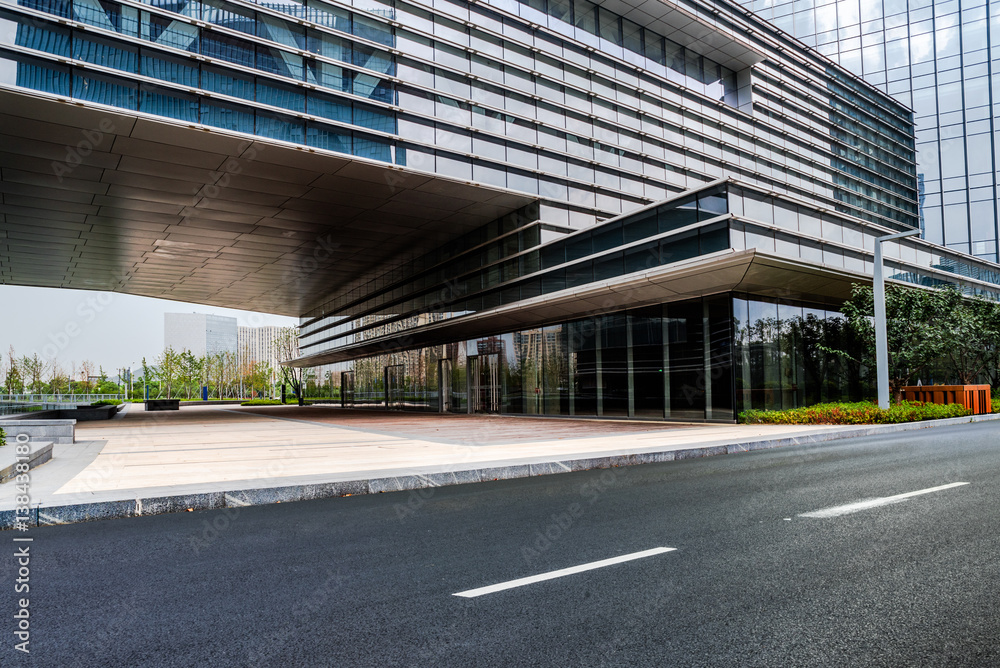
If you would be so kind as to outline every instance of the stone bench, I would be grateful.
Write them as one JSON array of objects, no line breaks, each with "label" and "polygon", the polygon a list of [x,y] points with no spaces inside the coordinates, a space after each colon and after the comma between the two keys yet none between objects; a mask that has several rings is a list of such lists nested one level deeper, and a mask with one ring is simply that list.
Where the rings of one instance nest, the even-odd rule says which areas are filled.
[{"label": "stone bench", "polygon": [[53,442],[42,442],[30,441],[30,454],[19,457],[16,452],[17,442],[8,438],[7,445],[0,447],[0,483],[6,482],[14,478],[17,474],[16,466],[25,456],[30,470],[52,459]]},{"label": "stone bench", "polygon": [[179,410],[179,399],[149,399],[145,401],[145,411]]},{"label": "stone bench", "polygon": [[0,419],[0,429],[4,430],[8,444],[13,443],[19,434],[23,434],[33,441],[49,441],[59,444],[70,444],[75,443],[75,419],[26,419],[23,415],[18,419]]}]

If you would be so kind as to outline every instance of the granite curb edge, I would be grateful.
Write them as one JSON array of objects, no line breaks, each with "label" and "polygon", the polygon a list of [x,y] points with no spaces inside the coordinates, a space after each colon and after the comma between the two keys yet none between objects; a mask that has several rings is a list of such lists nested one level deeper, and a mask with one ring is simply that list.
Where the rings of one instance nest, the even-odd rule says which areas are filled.
[{"label": "granite curb edge", "polygon": [[[895,433],[990,420],[1000,420],[1000,413],[976,416],[888,425],[863,425],[830,431],[724,444],[711,444],[693,448],[575,458],[538,463],[516,463],[463,470],[367,478],[363,479],[260,488],[242,488],[233,490],[183,494],[54,506],[32,506],[27,528],[117,518],[136,517],[175,512],[243,507],[276,503],[413,490],[451,485],[513,479],[579,471],[658,463],[800,445],[815,444],[858,437]],[[0,530],[15,529],[15,510],[0,510]]]}]

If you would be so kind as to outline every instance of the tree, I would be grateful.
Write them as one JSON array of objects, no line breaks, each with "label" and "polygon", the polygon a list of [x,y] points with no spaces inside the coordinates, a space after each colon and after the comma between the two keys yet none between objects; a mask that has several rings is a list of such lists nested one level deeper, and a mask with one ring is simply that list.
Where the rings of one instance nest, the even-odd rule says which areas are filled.
[{"label": "tree", "polygon": [[297,397],[298,405],[304,405],[304,399],[302,390],[303,368],[288,367],[288,363],[298,358],[298,327],[282,327],[274,341],[276,359],[280,365],[281,376],[284,383],[290,384]]},{"label": "tree", "polygon": [[266,393],[270,386],[270,382],[272,375],[271,364],[254,360],[249,362],[248,367],[248,380],[252,393],[261,392]]},{"label": "tree", "polygon": [[[955,288],[929,290],[889,285],[886,289],[886,317],[890,390],[897,400],[901,398],[901,388],[912,383],[932,370],[944,368],[946,373],[963,384],[973,383],[996,363],[996,351],[1000,341],[1000,305],[985,300],[967,298]],[[871,369],[875,368],[874,295],[872,287],[854,285],[851,298],[841,308],[850,326],[860,341],[860,361]],[[831,351],[849,358],[849,352]]]},{"label": "tree", "polygon": [[232,351],[227,351],[222,354],[223,374],[227,396],[232,397],[236,397],[238,393],[238,387],[241,377],[240,373],[238,356]]},{"label": "tree", "polygon": [[200,385],[203,366],[201,359],[194,356],[190,350],[185,350],[178,355],[177,367],[178,371],[178,379],[185,391],[187,398],[191,399],[192,388],[196,382]]},{"label": "tree", "polygon": [[146,395],[149,386],[153,381],[153,371],[146,361],[144,356],[141,361],[142,371],[142,375],[141,382],[144,388],[143,399],[147,398]]},{"label": "tree", "polygon": [[166,398],[171,398],[172,394],[172,387],[177,378],[180,371],[180,355],[171,348],[173,347],[166,347],[156,360],[156,374],[159,381],[160,381],[158,397],[162,395],[163,390],[165,385],[166,393]]},{"label": "tree", "polygon": [[225,386],[226,374],[224,354],[220,353],[205,357],[205,373],[208,383],[214,386],[219,400],[223,399]]},{"label": "tree", "polygon": [[54,394],[64,393],[68,391],[68,378],[60,365],[56,361],[52,361],[50,371],[50,392]]},{"label": "tree", "polygon": [[995,379],[997,368],[997,352],[1000,347],[1000,304],[979,297],[966,298],[956,289],[951,288],[943,291],[949,300],[948,329],[951,335],[945,350],[950,366],[950,370],[959,384],[974,384],[985,375],[990,378],[991,382]]},{"label": "tree", "polygon": [[21,369],[20,362],[16,355],[12,344],[9,349],[9,357],[7,374],[5,380],[5,386],[8,393],[15,394],[19,394],[24,392],[24,376]]},{"label": "tree", "polygon": [[92,361],[88,360],[84,360],[80,365],[79,376],[79,384],[82,386],[84,393],[91,393],[91,383],[90,379],[94,373],[94,365]]},{"label": "tree", "polygon": [[42,378],[44,377],[48,365],[47,362],[36,353],[33,353],[31,357],[25,356],[21,358],[20,364],[23,375],[27,385],[33,393],[40,394],[42,391]]}]

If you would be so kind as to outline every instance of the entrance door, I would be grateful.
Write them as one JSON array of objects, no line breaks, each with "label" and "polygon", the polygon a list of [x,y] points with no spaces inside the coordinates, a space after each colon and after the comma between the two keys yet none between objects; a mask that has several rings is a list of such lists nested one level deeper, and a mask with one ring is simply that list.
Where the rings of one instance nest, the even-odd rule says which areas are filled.
[{"label": "entrance door", "polygon": [[439,375],[439,381],[438,385],[439,393],[439,411],[443,413],[450,412],[452,407],[452,366],[450,360],[445,359],[439,361],[438,371]]},{"label": "entrance door", "polygon": [[341,385],[340,389],[341,395],[341,401],[342,407],[353,406],[355,398],[354,371],[346,371],[341,373]]},{"label": "entrance door", "polygon": [[405,408],[405,382],[404,365],[399,364],[397,365],[390,365],[385,367],[385,376],[384,380],[386,408],[391,409],[401,410]]},{"label": "entrance door", "polygon": [[469,413],[500,413],[501,401],[500,363],[499,354],[493,353],[468,357],[470,393]]}]

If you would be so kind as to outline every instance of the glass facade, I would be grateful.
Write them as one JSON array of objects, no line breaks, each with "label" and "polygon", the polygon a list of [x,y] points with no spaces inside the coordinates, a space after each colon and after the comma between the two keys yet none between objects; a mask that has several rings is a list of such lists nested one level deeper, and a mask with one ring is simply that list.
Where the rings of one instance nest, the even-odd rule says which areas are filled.
[{"label": "glass facade", "polygon": [[[683,46],[652,29],[584,0],[552,0],[420,3],[397,0],[246,2],[239,0],[194,0],[167,3],[78,0],[6,0],[0,4],[0,83],[224,130],[260,136],[530,194],[539,199],[538,218],[550,235],[582,228],[728,175],[812,200],[864,219],[896,227],[917,225],[910,112],[880,93],[836,71],[826,72],[814,53],[781,47],[762,21],[735,52],[758,50],[761,64],[736,60],[719,46],[750,29],[744,16],[724,5],[702,19],[705,32],[726,24],[712,39]],[[693,3],[688,9],[700,17],[705,11]]]},{"label": "glass facade", "polygon": [[[658,266],[673,263],[730,248],[729,225],[724,219],[728,206],[724,188],[718,187],[662,204],[538,246],[538,225],[517,229],[482,244],[461,246],[462,241],[489,238],[488,232],[478,231],[454,245],[454,251],[412,263],[411,267],[427,266],[425,270],[411,272],[405,279],[388,283],[336,308],[331,314],[304,322],[301,328],[300,349],[304,354],[449,319]],[[504,222],[500,221],[491,227],[502,229]],[[446,258],[434,265],[434,258]]]},{"label": "glass facade", "polygon": [[1000,172],[1000,102],[996,95],[1000,82],[1000,3],[981,0],[946,1],[914,0],[863,2],[856,0],[794,0],[786,2],[767,0],[746,0],[743,5],[914,109],[921,222],[927,240],[995,262],[998,258],[998,179]]},{"label": "glass facade", "polygon": [[[339,302],[329,302],[327,315],[303,319],[300,329],[300,350],[305,357],[384,337],[534,298],[729,250],[756,250],[835,269],[871,275],[875,239],[886,232],[834,212],[820,212],[807,203],[729,181],[705,188],[539,245],[539,225],[517,226],[527,212],[516,212],[412,263],[375,287],[367,284]],[[1000,299],[1000,267],[921,242],[886,243],[884,263],[891,279],[931,287],[955,284],[970,293]]]},{"label": "glass facade", "polygon": [[[622,16],[587,0],[416,0],[188,1],[0,0],[0,85],[164,119],[353,156],[377,179],[443,177],[410,195],[442,215],[427,226],[442,241],[434,252],[394,251],[367,261],[350,279],[310,298],[301,319],[300,362],[315,361],[314,383],[340,387],[346,404],[450,411],[731,421],[740,407],[800,405],[818,398],[855,396],[865,391],[864,374],[816,352],[844,333],[833,303],[803,299],[790,284],[783,299],[733,286],[655,295],[586,317],[572,309],[483,333],[475,324],[496,314],[672,271],[758,255],[843,278],[870,276],[875,237],[918,226],[918,174],[912,112],[888,94],[777,31],[763,20],[726,3],[678,0],[679,13],[664,5]],[[891,279],[931,286],[955,283],[972,293],[999,296],[1000,267],[923,241],[906,239],[884,247]],[[533,203],[478,229],[445,229],[459,207],[432,190],[443,183],[468,186],[470,211],[510,211],[474,199],[491,185],[490,197],[528,194]],[[364,206],[393,230],[393,212],[370,196]]]},{"label": "glass facade", "polygon": [[[727,290],[697,298],[613,311],[411,350],[318,367],[317,377],[354,388],[343,396],[345,405],[469,412],[730,421],[745,408],[789,408],[836,400],[858,400],[872,394],[868,370],[828,350],[856,350],[857,343],[834,303],[802,300],[794,283],[782,288],[783,297]],[[668,271],[672,264],[701,257],[707,262],[750,251],[838,274],[848,272],[859,282],[870,274],[875,238],[887,232],[836,212],[819,211],[806,202],[727,180],[521,252],[512,240],[502,252],[504,236],[454,256],[449,254],[424,263],[427,274],[414,274],[402,285],[387,285],[382,293],[397,300],[346,305],[342,314],[303,322],[303,355],[319,357],[352,344],[372,342],[390,349],[421,328],[455,318],[468,320],[497,306],[516,306],[528,298],[556,292],[562,297],[605,281],[624,281],[640,273]],[[967,292],[1000,300],[1000,266],[912,238],[884,244],[885,264],[889,279],[928,287],[955,286]],[[451,285],[465,285],[469,275],[481,277],[478,294],[459,290],[442,299],[440,286],[434,284],[435,303],[416,302],[409,291],[420,288],[422,275],[449,276]],[[350,314],[351,308],[376,307],[379,314]],[[412,306],[420,313],[400,313],[400,304]],[[476,268],[463,276],[454,267]],[[487,287],[488,275],[500,282]]]},{"label": "glass facade", "polygon": [[343,405],[400,408],[433,411],[507,413],[511,414],[733,421],[734,403],[731,299],[727,294],[713,297],[648,307],[516,331],[456,343],[321,367],[314,371],[314,379],[325,379],[342,388],[346,378],[352,388]]},{"label": "glass facade", "polygon": [[736,402],[740,409],[759,409],[778,410],[807,406],[830,401],[857,401],[873,395],[873,387],[867,369],[853,360],[828,352],[832,350],[855,351],[859,346],[845,319],[839,312],[825,308],[744,295],[734,295],[733,310]]},{"label": "glass facade", "polygon": [[[385,162],[405,161],[402,154],[393,156],[396,128],[393,44],[392,29],[357,13],[317,2],[310,7],[293,3],[267,4],[268,12],[222,2],[144,3],[144,8],[115,2],[25,0],[0,11],[0,60],[4,65],[1,82],[99,104],[356,155]],[[287,13],[337,28],[337,36],[307,29],[290,20]]]}]

